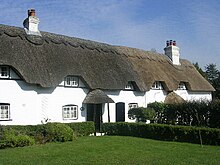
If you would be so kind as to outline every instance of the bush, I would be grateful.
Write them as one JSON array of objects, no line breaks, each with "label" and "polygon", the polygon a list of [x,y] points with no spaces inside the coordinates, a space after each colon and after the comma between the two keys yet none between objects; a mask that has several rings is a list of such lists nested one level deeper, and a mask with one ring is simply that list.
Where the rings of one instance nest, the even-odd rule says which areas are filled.
[{"label": "bush", "polygon": [[136,119],[138,123],[139,122],[146,122],[146,120],[152,120],[154,119],[156,114],[155,110],[150,108],[139,107],[137,108],[133,108],[128,111],[128,117],[132,119]]},{"label": "bush", "polygon": [[41,126],[37,131],[38,133],[36,134],[40,137],[41,135],[43,139],[40,139],[44,141],[40,141],[43,143],[48,142],[59,142],[72,141],[73,139],[73,131],[68,125],[61,123],[48,123],[46,124]]},{"label": "bush", "polygon": [[16,131],[14,129],[10,128],[9,129],[5,129],[3,133],[2,139],[0,141],[0,148],[15,147],[22,147],[32,145],[35,143],[35,140],[29,136],[28,135],[24,135],[20,134],[21,135],[16,135]]},{"label": "bush", "polygon": [[161,140],[174,141],[185,142],[196,143],[200,143],[199,131],[201,132],[202,140],[203,140],[203,144],[214,145],[220,145],[220,129],[208,128],[204,128],[188,126],[179,126],[160,124],[154,124],[132,123],[103,123],[103,132],[104,132],[108,135],[130,136],[146,138]]},{"label": "bush", "polygon": [[90,121],[86,122],[74,123],[67,123],[68,126],[73,129],[74,132],[79,136],[87,136],[95,132],[95,127],[94,122]]}]

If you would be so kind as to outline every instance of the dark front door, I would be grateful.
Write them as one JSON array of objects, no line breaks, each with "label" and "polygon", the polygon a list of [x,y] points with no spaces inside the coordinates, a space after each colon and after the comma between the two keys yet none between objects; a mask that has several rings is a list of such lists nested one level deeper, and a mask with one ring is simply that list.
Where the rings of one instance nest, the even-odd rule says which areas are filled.
[{"label": "dark front door", "polygon": [[102,104],[87,104],[87,121],[93,121],[95,124],[95,130],[96,132],[100,132],[101,125],[102,121]]},{"label": "dark front door", "polygon": [[116,122],[124,122],[125,120],[125,103],[121,102],[117,103],[116,104]]}]

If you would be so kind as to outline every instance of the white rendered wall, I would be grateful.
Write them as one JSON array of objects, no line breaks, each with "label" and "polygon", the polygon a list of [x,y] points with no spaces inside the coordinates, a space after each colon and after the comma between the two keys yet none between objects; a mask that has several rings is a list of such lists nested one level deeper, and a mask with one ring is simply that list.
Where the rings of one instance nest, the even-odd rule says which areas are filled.
[{"label": "white rendered wall", "polygon": [[[125,103],[125,122],[135,122],[135,120],[132,120],[128,118],[128,111],[129,109],[128,104],[131,103],[137,103],[139,107],[146,107],[148,103],[155,102],[155,101],[159,102],[163,102],[165,100],[166,94],[163,90],[152,90],[145,92],[126,91],[107,91],[105,92],[115,103],[110,103],[109,105],[110,117],[110,122],[115,122],[116,120],[116,103],[119,103],[117,102],[121,102]],[[108,122],[107,103],[105,106],[106,111],[103,115],[103,122]]]},{"label": "white rendered wall", "polygon": [[[41,110],[41,114],[42,118],[49,119],[50,122],[62,122],[66,123],[75,122],[79,122],[86,121],[86,110],[82,111],[80,110],[83,105],[82,104],[83,101],[86,96],[87,90],[83,90],[82,88],[72,88],[60,87],[56,87],[50,95],[50,93],[46,94],[40,94],[39,97],[40,95],[41,104],[43,108]],[[69,104],[73,104],[78,106],[78,118],[77,120],[69,119],[63,119],[62,112],[62,107]]]},{"label": "white rendered wall", "polygon": [[[21,80],[6,80],[0,79],[0,103],[10,103],[10,121],[0,121],[0,124],[5,125],[22,125],[46,123],[46,119],[51,122],[62,122],[66,123],[73,122],[79,122],[86,121],[86,105],[81,104],[89,91],[81,81],[79,81],[80,88],[64,87],[64,83],[62,81],[59,86],[55,88],[43,88],[37,85],[31,85]],[[109,108],[110,122],[115,122],[116,118],[116,103],[120,102],[125,103],[125,122],[134,122],[136,121],[128,118],[129,103],[137,103],[139,107],[146,107],[148,103],[155,102],[163,102],[168,94],[162,90],[151,90],[146,92],[128,91],[119,90],[117,91],[104,91],[115,103],[110,103]],[[211,92],[190,92],[186,90],[178,90],[174,92],[176,93],[186,100],[212,100]],[[69,120],[63,119],[62,112],[62,107],[69,104],[73,104],[78,106],[78,120]],[[107,104],[103,104],[103,122],[108,122],[108,111]],[[12,79],[20,79],[11,69],[10,74]],[[81,107],[85,107],[83,111],[81,111]]]},{"label": "white rendered wall", "polygon": [[[10,71],[11,80],[0,79],[0,103],[10,103],[10,120],[6,121],[0,121],[0,125],[32,125],[44,123],[47,121],[56,122],[77,122],[86,121],[86,111],[81,111],[82,103],[88,92],[88,89],[82,88],[73,88],[61,86],[54,88],[43,88],[37,85],[31,85],[21,80],[12,80],[20,78],[12,71]],[[62,106],[69,104],[73,104],[78,106],[78,120],[71,120],[63,119],[62,112]],[[80,80],[79,83],[80,87],[84,87],[83,83]]]},{"label": "white rendered wall", "polygon": [[18,81],[12,80],[0,80],[0,103],[9,103],[10,105],[10,121],[0,121],[1,126],[2,125],[21,125],[34,124],[38,124],[40,120],[39,109],[39,100],[36,91],[32,90],[34,86],[29,86],[25,83],[22,81],[16,80]]},{"label": "white rendered wall", "polygon": [[200,101],[203,100],[210,101],[212,100],[212,96],[211,92],[193,92],[185,90],[175,90],[177,91],[173,91],[184,99],[184,100],[189,101],[194,101],[192,100],[196,101]]}]

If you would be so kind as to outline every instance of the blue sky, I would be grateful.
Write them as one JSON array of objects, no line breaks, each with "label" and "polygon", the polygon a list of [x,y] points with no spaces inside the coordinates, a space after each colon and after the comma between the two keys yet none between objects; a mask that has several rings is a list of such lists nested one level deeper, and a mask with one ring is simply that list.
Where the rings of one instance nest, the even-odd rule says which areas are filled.
[{"label": "blue sky", "polygon": [[27,10],[30,8],[35,8],[37,16],[40,18],[39,30],[44,31],[92,40],[106,43],[114,45],[133,47],[146,50],[156,49],[158,53],[163,53],[163,49],[166,41],[171,39],[176,40],[181,52],[181,58],[187,59],[192,62],[198,62],[202,68],[207,64],[214,63],[220,69],[220,0],[1,0],[0,7],[0,16],[1,14],[0,24],[22,27],[23,20],[27,17]]}]

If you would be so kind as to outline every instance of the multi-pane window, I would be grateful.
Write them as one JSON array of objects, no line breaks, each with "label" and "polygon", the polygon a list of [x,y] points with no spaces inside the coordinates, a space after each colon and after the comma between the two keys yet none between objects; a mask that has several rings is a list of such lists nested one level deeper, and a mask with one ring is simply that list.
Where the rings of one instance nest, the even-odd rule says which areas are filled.
[{"label": "multi-pane window", "polygon": [[10,104],[1,104],[0,102],[0,120],[9,120],[10,118]]},{"label": "multi-pane window", "polygon": [[76,105],[66,105],[62,107],[63,111],[63,119],[77,119],[78,117],[78,106]]},{"label": "multi-pane window", "polygon": [[134,90],[134,88],[131,82],[128,82],[125,87],[125,90]]},{"label": "multi-pane window", "polygon": [[0,78],[8,78],[9,76],[9,68],[6,66],[0,66]]},{"label": "multi-pane window", "polygon": [[178,86],[178,90],[186,90],[186,86],[185,83],[181,82]]},{"label": "multi-pane window", "polygon": [[79,85],[79,78],[74,76],[67,76],[65,79],[65,86],[78,87]]},{"label": "multi-pane window", "polygon": [[133,108],[138,108],[138,103],[130,103],[128,104],[129,110]]},{"label": "multi-pane window", "polygon": [[152,86],[151,89],[155,89],[160,90],[158,89],[163,89],[162,83],[159,81],[155,81]]}]

